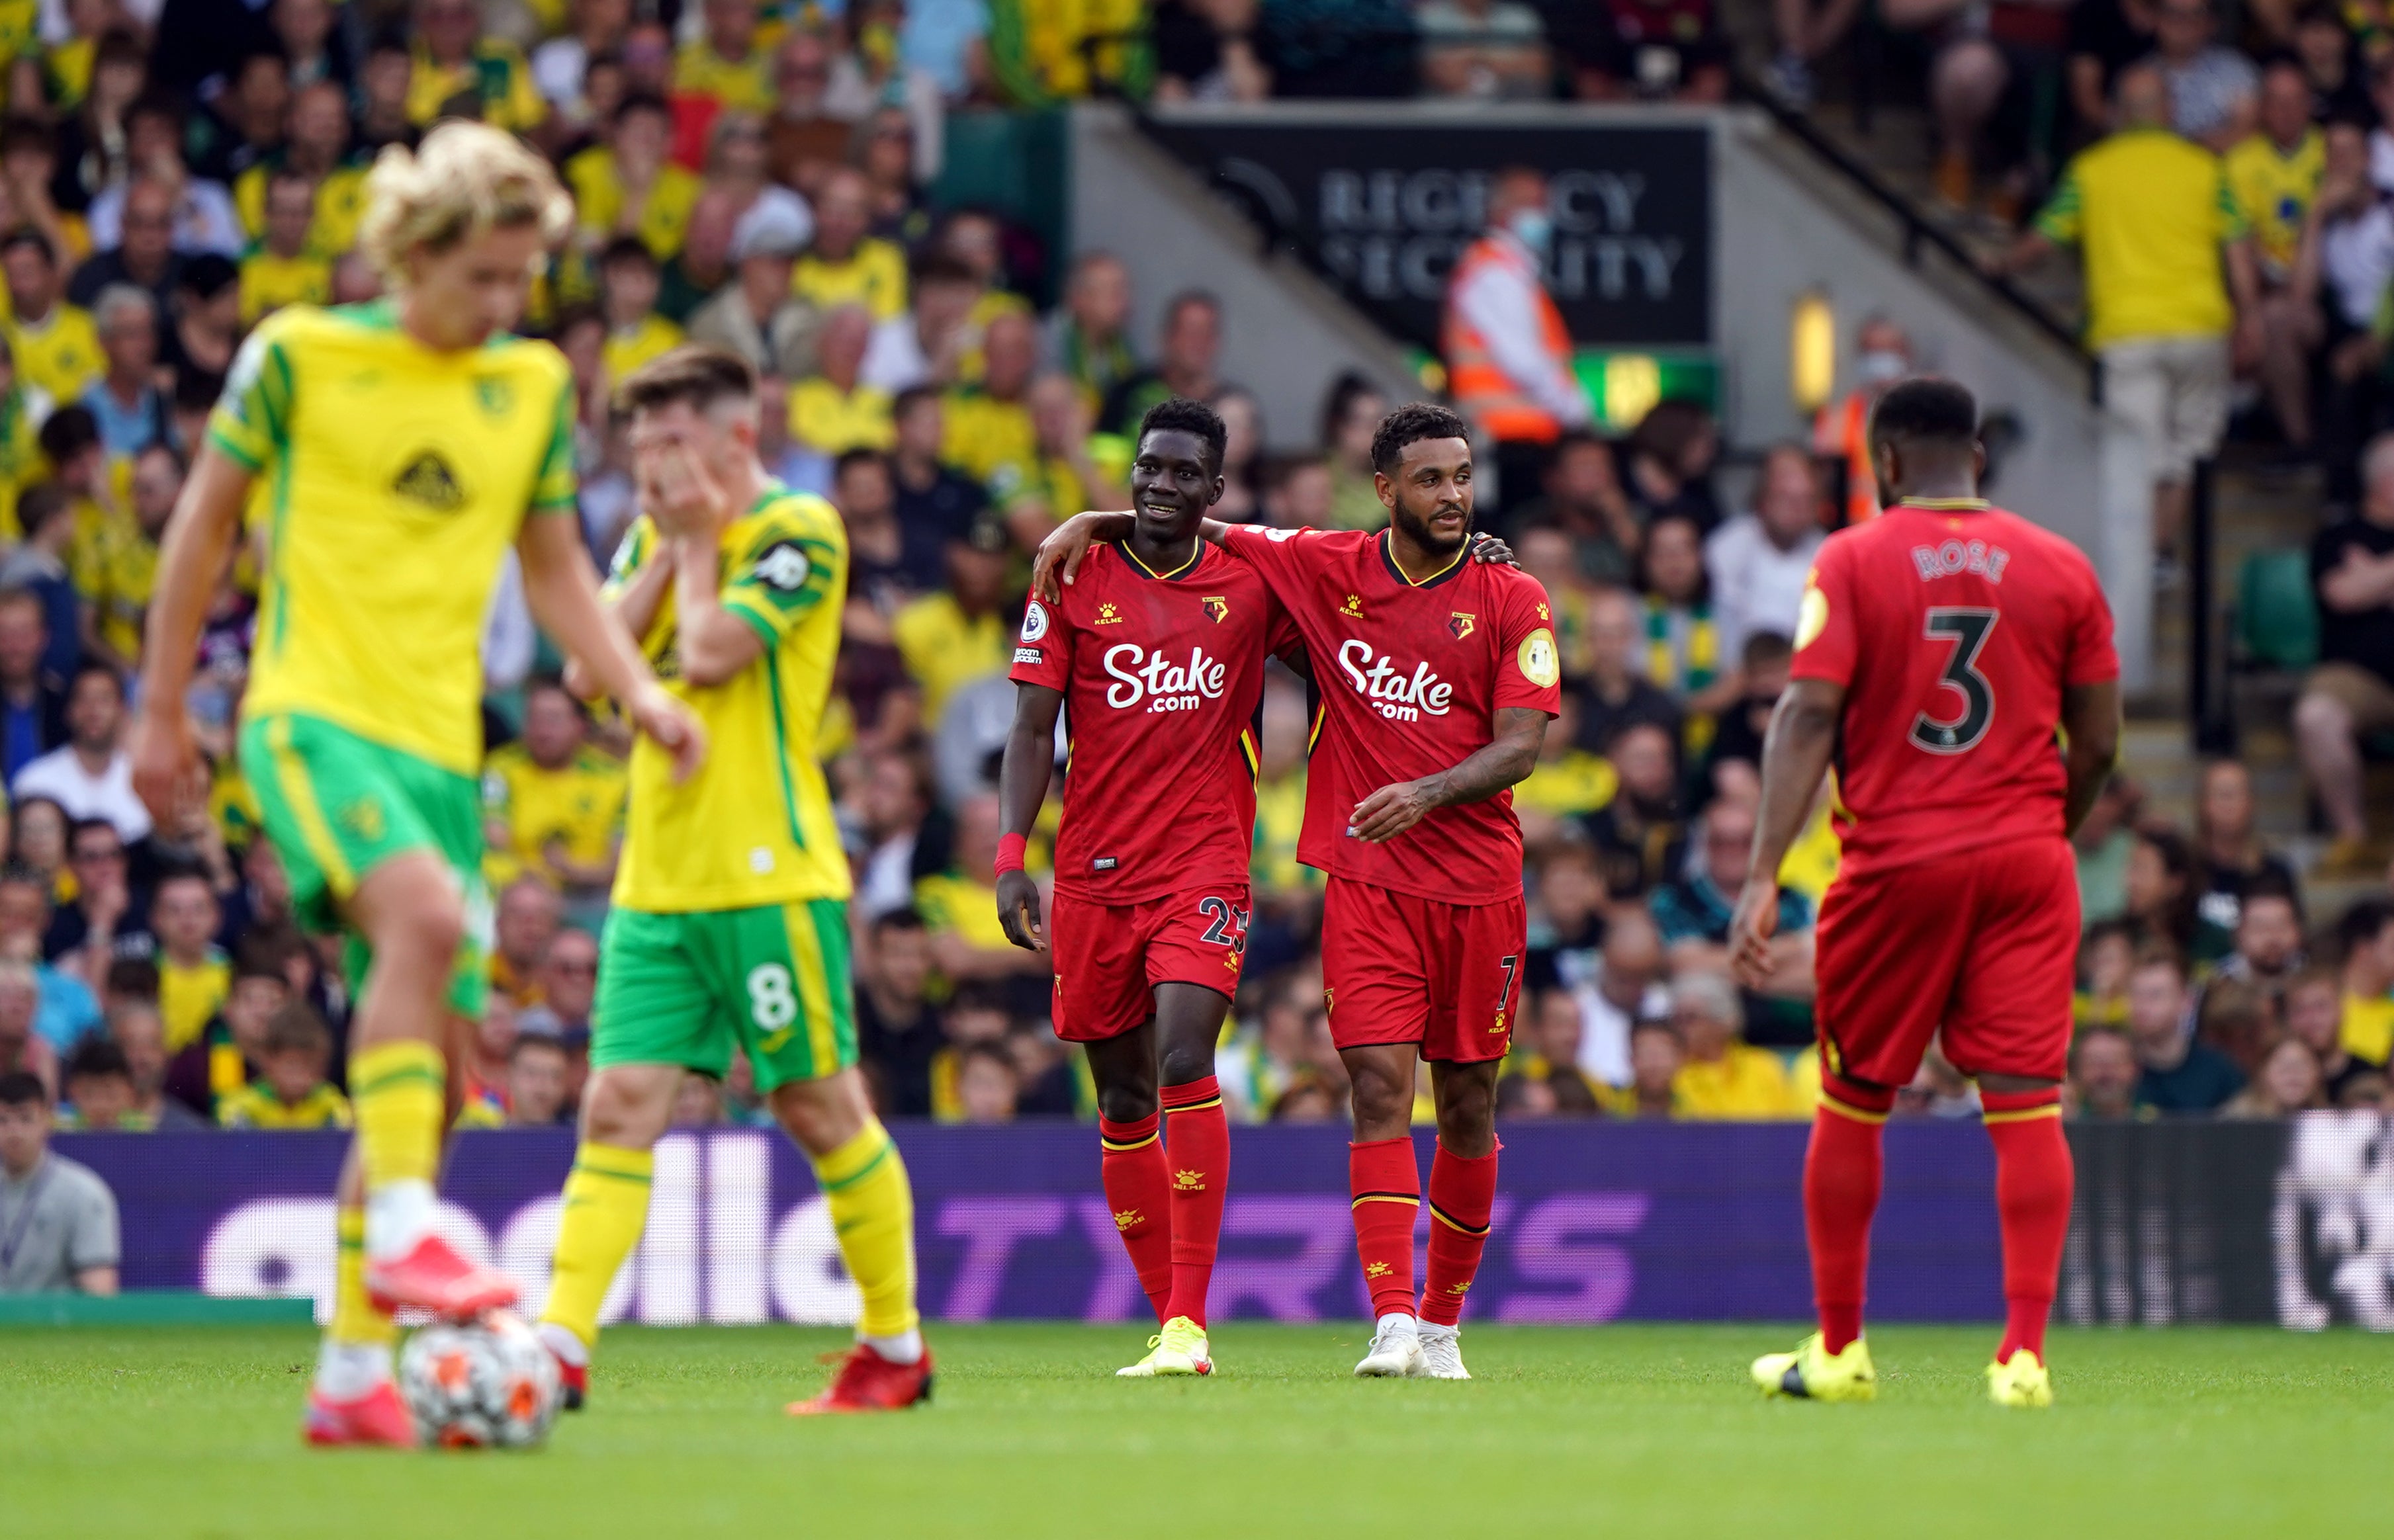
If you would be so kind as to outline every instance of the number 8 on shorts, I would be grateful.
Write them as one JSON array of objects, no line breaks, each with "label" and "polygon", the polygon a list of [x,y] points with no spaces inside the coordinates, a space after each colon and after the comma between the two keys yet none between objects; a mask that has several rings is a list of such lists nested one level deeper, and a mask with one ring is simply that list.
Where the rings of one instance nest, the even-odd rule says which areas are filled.
[{"label": "number 8 on shorts", "polygon": [[792,1081],[822,1078],[857,1062],[846,904],[836,899],[816,899],[782,906],[661,914],[616,907],[605,929],[591,1059],[593,1068],[638,1064],[674,1064],[719,1078],[728,1072],[734,1046],[747,1053],[760,1091]]}]

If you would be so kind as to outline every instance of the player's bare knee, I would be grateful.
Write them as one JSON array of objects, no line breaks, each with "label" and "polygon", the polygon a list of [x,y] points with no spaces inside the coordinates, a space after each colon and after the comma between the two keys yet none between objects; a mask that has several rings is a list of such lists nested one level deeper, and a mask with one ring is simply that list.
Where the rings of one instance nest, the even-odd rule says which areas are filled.
[{"label": "player's bare knee", "polygon": [[1204,1078],[1214,1073],[1214,1054],[1210,1042],[1203,1046],[1180,1043],[1167,1043],[1159,1058],[1159,1077],[1162,1086],[1178,1086]]},{"label": "player's bare knee", "polygon": [[1437,1125],[1440,1142],[1453,1154],[1467,1158],[1478,1158],[1490,1153],[1494,1145],[1495,1094],[1493,1077],[1452,1071],[1440,1078],[1437,1103]]},{"label": "player's bare knee", "polygon": [[1099,1115],[1110,1123],[1136,1123],[1156,1115],[1160,1103],[1154,1084],[1132,1081],[1126,1083],[1100,1084],[1096,1091]]}]

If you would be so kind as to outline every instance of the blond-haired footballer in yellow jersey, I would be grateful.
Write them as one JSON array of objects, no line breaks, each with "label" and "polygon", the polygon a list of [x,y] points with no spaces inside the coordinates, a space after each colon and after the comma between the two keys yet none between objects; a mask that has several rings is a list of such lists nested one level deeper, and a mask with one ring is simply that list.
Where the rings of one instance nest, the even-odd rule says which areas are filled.
[{"label": "blond-haired footballer in yellow jersey", "polygon": [[[863,1303],[857,1345],[830,1388],[792,1413],[856,1412],[900,1408],[928,1398],[931,1370],[915,1312],[911,1188],[896,1145],[872,1113],[857,1061],[846,909],[851,881],[815,748],[838,647],[849,556],[840,516],[819,497],[788,491],[758,463],[756,380],[746,362],[722,350],[688,346],[647,364],[622,385],[641,510],[615,562],[606,596],[660,675],[704,724],[714,750],[701,773],[677,783],[661,751],[645,742],[634,748],[626,834],[605,933],[580,1147],[567,1187],[542,1336],[563,1364],[569,1406],[578,1404],[605,1293],[644,1227],[652,1156],[685,1071],[720,1077],[742,1051],[783,1126],[810,1160]],[[596,681],[575,670],[568,683],[585,689]]]},{"label": "blond-haired footballer in yellow jersey", "polygon": [[414,1445],[414,1425],[389,1380],[390,1312],[403,1306],[464,1316],[513,1301],[512,1282],[459,1256],[432,1232],[446,1076],[439,1043],[450,1011],[479,1013],[479,992],[459,966],[477,963],[489,906],[479,890],[480,629],[506,549],[520,553],[530,606],[548,633],[625,705],[639,729],[695,767],[704,736],[601,607],[573,512],[571,371],[554,348],[505,336],[520,314],[535,264],[570,226],[571,207],[546,164],[508,136],[476,124],[443,124],[412,152],[388,149],[370,175],[361,237],[394,295],[370,307],[280,311],[245,343],[165,538],[148,621],[142,702],[133,751],[136,788],[162,814],[206,790],[183,709],[198,630],[257,480],[270,488],[270,542],[241,748],[242,763],[303,911],[326,927],[338,919],[368,955],[348,1058],[356,1132],[341,1223],[335,1308],[304,1426],[311,1443]]}]

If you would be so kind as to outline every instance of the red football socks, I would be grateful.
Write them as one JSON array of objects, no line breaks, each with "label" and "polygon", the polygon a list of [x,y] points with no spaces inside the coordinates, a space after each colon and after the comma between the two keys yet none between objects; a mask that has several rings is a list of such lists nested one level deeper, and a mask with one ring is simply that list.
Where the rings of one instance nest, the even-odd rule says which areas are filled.
[{"label": "red football socks", "polygon": [[1110,1208],[1134,1268],[1160,1324],[1167,1318],[1173,1278],[1171,1213],[1172,1182],[1156,1114],[1133,1123],[1117,1123],[1100,1116],[1102,1184]]},{"label": "red football socks", "polygon": [[1828,1075],[1809,1144],[1804,1175],[1804,1199],[1816,1306],[1825,1351],[1837,1354],[1861,1335],[1872,1220],[1882,1191],[1882,1127],[1893,1102],[1892,1091],[1856,1085]]},{"label": "red football socks", "polygon": [[1982,1113],[1997,1160],[1996,1194],[2003,1246],[2006,1326],[1995,1361],[2004,1363],[2023,1347],[2044,1361],[2044,1340],[2067,1234],[2073,1185],[2073,1165],[2060,1117],[2059,1088],[2028,1092],[1981,1094]]},{"label": "red football socks", "polygon": [[1350,1188],[1358,1249],[1375,1315],[1416,1313],[1414,1286],[1414,1233],[1420,1199],[1419,1173],[1410,1136],[1350,1144]]},{"label": "red football socks", "polygon": [[1497,1147],[1482,1157],[1455,1156],[1440,1143],[1434,1153],[1427,1196],[1431,1212],[1425,1287],[1419,1318],[1427,1323],[1443,1325],[1458,1325],[1467,1294],[1475,1277],[1489,1233],[1497,1176]]},{"label": "red football socks", "polygon": [[1217,1257],[1230,1168],[1230,1135],[1217,1079],[1211,1076],[1161,1090],[1161,1101],[1168,1129],[1166,1163],[1170,1172],[1169,1210],[1171,1280],[1169,1302],[1161,1313],[1166,1319],[1186,1316],[1202,1328],[1207,1323],[1206,1301]]}]

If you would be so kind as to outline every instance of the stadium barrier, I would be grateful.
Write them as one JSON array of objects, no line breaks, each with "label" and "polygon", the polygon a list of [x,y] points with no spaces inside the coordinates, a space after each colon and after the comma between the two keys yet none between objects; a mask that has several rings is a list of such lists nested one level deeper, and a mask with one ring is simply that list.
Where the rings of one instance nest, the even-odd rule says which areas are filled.
[{"label": "stadium barrier", "polygon": [[[2294,1122],[2073,1125],[2081,1181],[2058,1312],[2085,1325],[2276,1320],[2309,1329],[2342,1321],[2394,1330],[2394,1121],[2376,1114],[2315,1114]],[[1469,1312],[1476,1320],[1591,1324],[1618,1320],[1800,1319],[1809,1299],[1798,1190],[1807,1132],[1801,1125],[1538,1124],[1507,1130],[1494,1231]],[[1146,1308],[1098,1189],[1095,1130],[1064,1124],[993,1129],[898,1127],[916,1192],[924,1308],[934,1319],[1136,1319]],[[122,1205],[127,1288],[195,1288],[222,1298],[329,1298],[335,1247],[331,1194],[346,1137],[293,1133],[60,1136],[57,1147],[101,1172]],[[659,1145],[648,1235],[610,1296],[607,1319],[659,1324],[850,1321],[857,1302],[805,1161],[775,1132],[729,1128],[675,1134]],[[1361,1316],[1367,1305],[1353,1256],[1343,1129],[1267,1126],[1235,1130],[1231,1191],[1213,1299],[1217,1316],[1301,1321]],[[1888,1127],[1886,1194],[1873,1253],[1871,1310],[1879,1321],[1984,1321],[2003,1313],[1991,1150],[1975,1124],[1925,1121]],[[458,1140],[443,1183],[448,1233],[542,1296],[572,1137],[563,1129],[467,1133]]]}]

